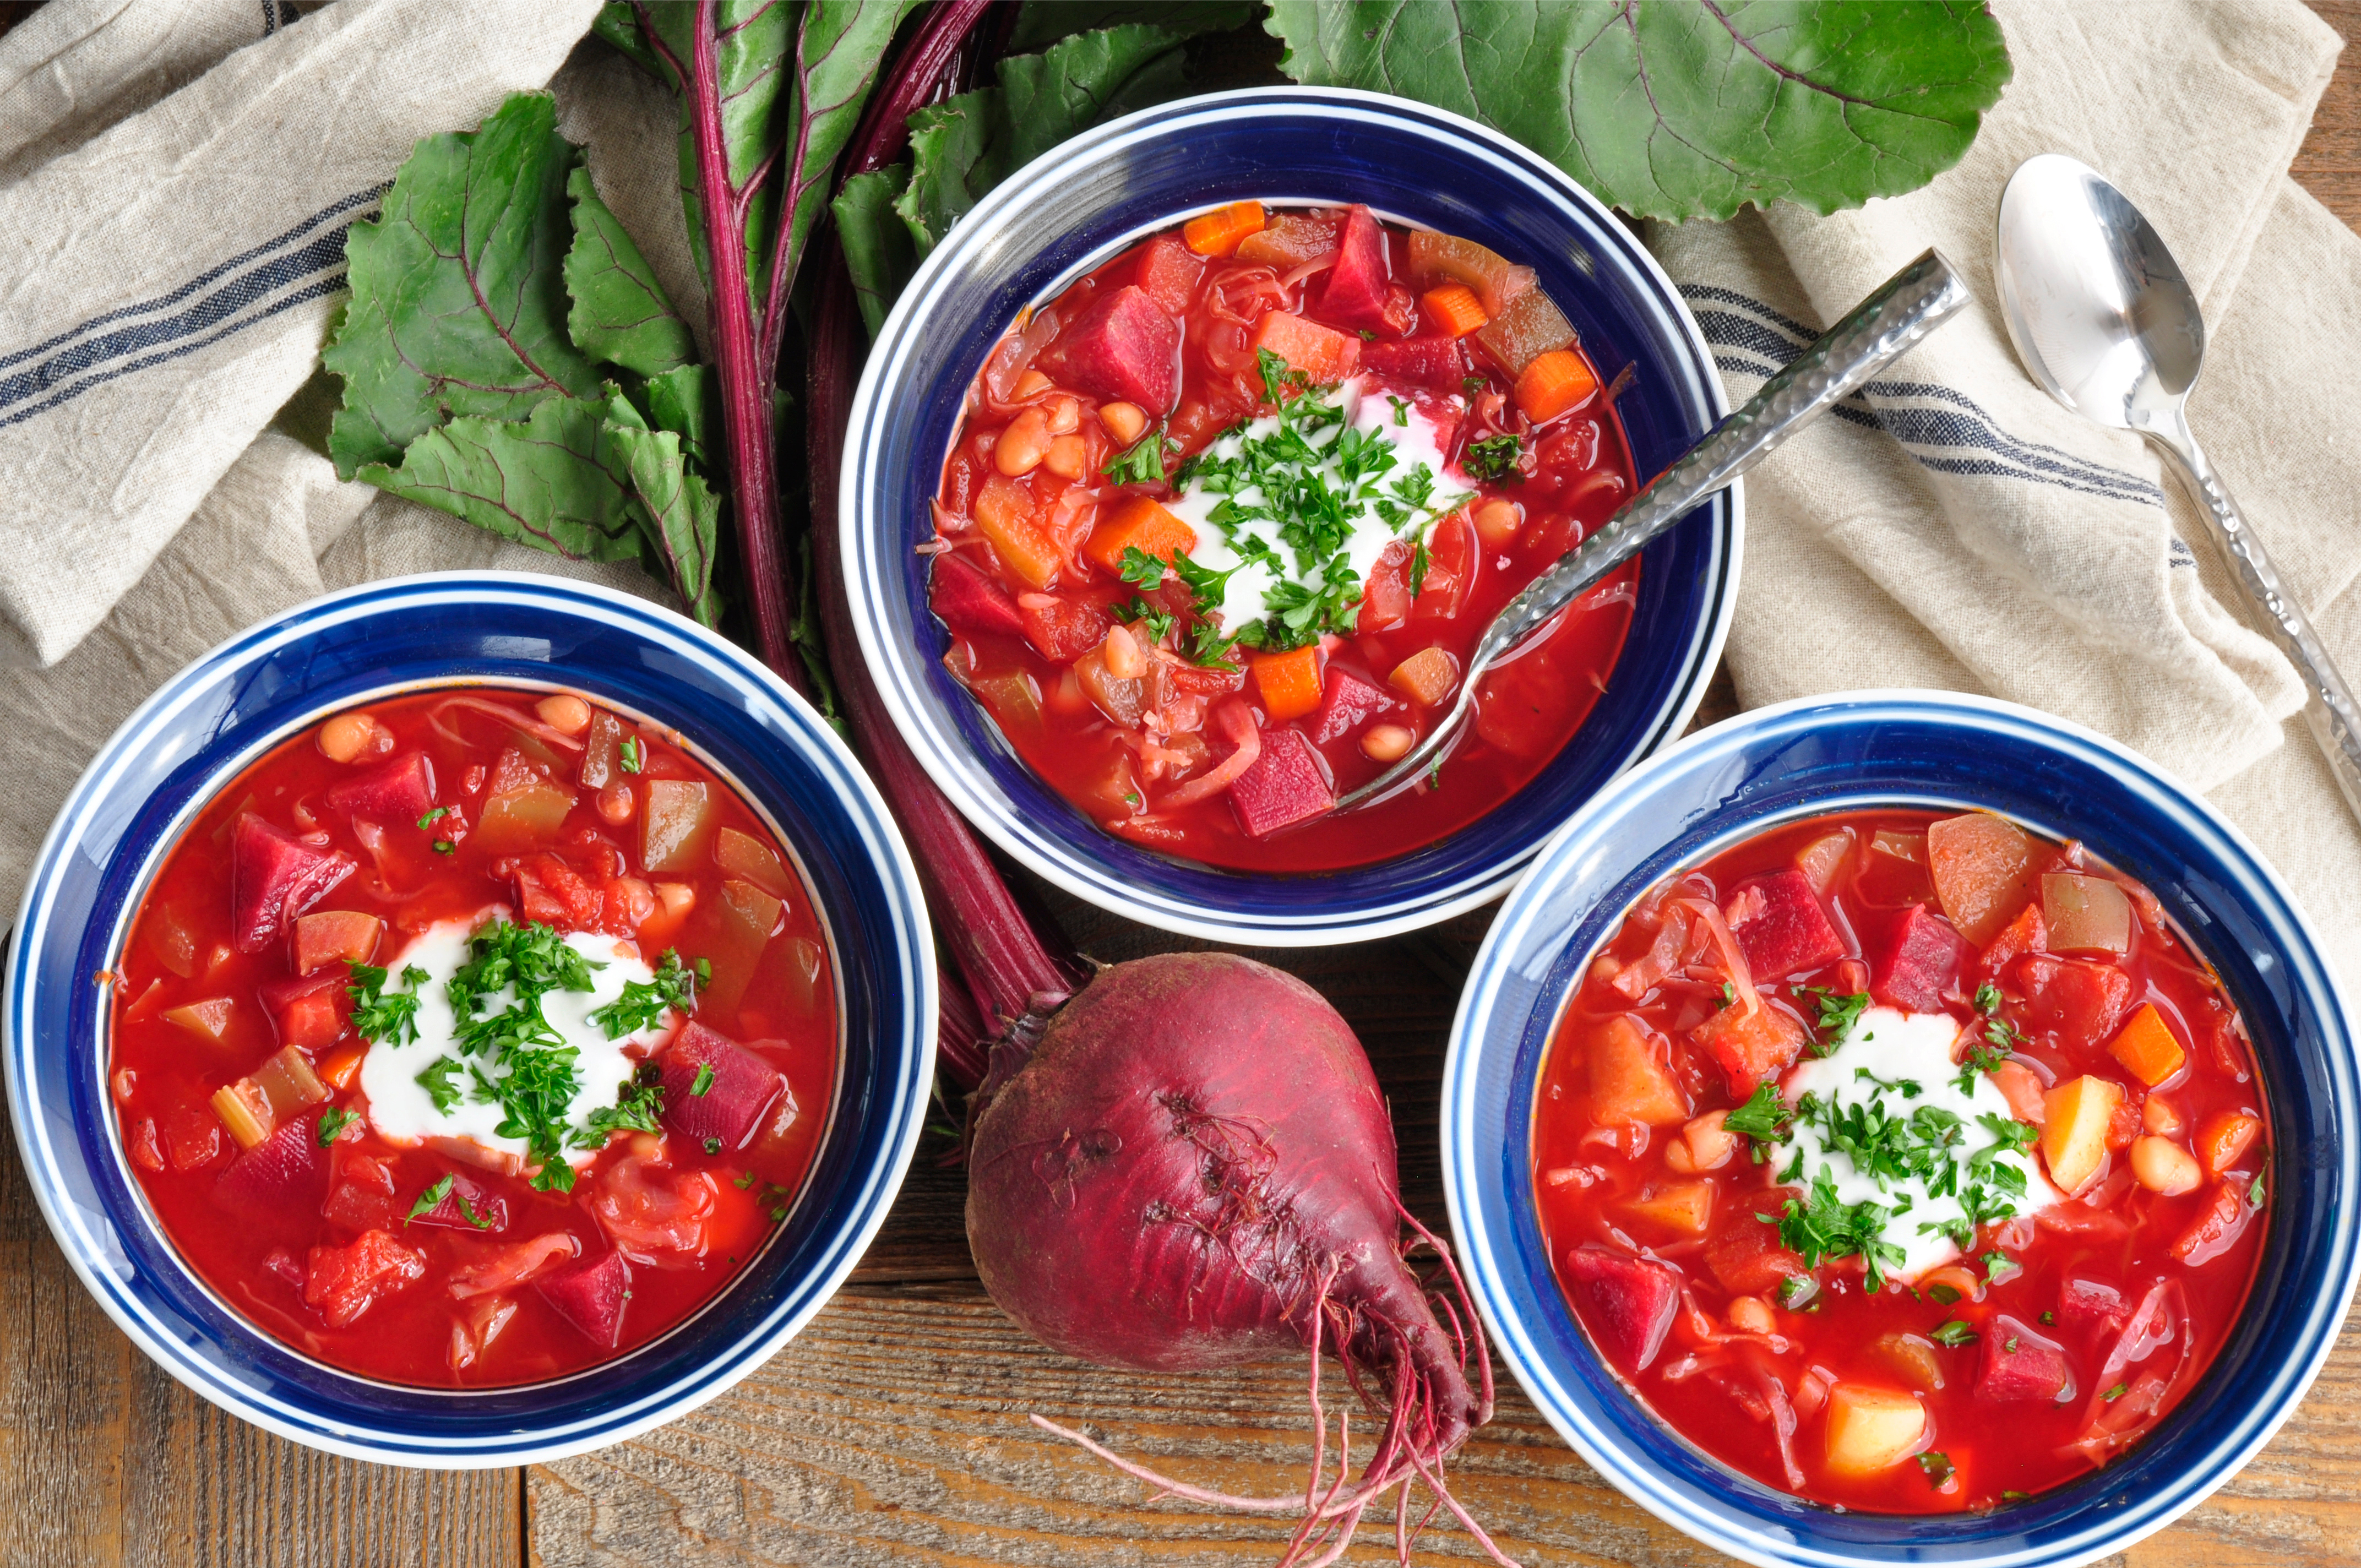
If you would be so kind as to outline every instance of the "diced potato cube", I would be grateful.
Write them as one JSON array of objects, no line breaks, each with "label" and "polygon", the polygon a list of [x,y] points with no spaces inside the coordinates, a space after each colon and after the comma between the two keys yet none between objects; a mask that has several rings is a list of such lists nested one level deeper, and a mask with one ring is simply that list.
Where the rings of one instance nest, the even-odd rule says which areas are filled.
[{"label": "diced potato cube", "polygon": [[1828,1470],[1848,1478],[1864,1478],[1882,1473],[1908,1459],[1926,1432],[1927,1414],[1916,1398],[1905,1391],[1839,1382],[1828,1392],[1826,1420],[1826,1457]]},{"label": "diced potato cube", "polygon": [[1648,1036],[1629,1015],[1619,1015],[1592,1034],[1586,1047],[1592,1116],[1599,1122],[1620,1122],[1655,1126],[1686,1121],[1690,1113],[1686,1099],[1667,1065],[1659,1059]]},{"label": "diced potato cube", "polygon": [[713,828],[712,807],[705,783],[656,778],[646,784],[646,806],[642,820],[642,868],[649,872],[690,872],[705,861]]},{"label": "diced potato cube", "polygon": [[728,827],[719,831],[714,852],[715,862],[739,879],[750,883],[774,897],[784,898],[789,894],[792,885],[778,855],[767,845],[750,835]]},{"label": "diced potato cube", "polygon": [[1708,1226],[1712,1211],[1714,1188],[1711,1182],[1697,1180],[1662,1188],[1625,1205],[1626,1212],[1664,1231],[1683,1235],[1704,1235]]},{"label": "diced potato cube", "polygon": [[188,1003],[167,1010],[162,1015],[165,1019],[214,1043],[220,1043],[227,1033],[235,1009],[235,1003],[228,997],[217,997]]},{"label": "diced potato cube", "polygon": [[2085,1074],[2048,1091],[2044,1097],[2046,1116],[2041,1143],[2052,1182],[2071,1196],[2089,1187],[2105,1160],[2110,1122],[2125,1097],[2120,1084]]}]

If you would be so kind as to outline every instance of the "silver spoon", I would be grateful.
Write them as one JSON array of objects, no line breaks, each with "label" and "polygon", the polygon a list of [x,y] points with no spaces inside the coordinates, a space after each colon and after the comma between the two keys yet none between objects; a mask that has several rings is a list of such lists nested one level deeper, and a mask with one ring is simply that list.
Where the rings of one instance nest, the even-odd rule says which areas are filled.
[{"label": "silver spoon", "polygon": [[2265,631],[2294,665],[2307,685],[2306,718],[2350,808],[2361,817],[2361,712],[2299,605],[2285,592],[2264,548],[2190,432],[2184,408],[2202,367],[2205,334],[2200,308],[2181,271],[2156,231],[2120,192],[2097,172],[2070,157],[2048,153],[2027,159],[2014,174],[2002,198],[1997,229],[1997,279],[2004,316],[2015,350],[2032,377],[2061,404],[2101,425],[2138,431],[2169,455],[2189,486]]},{"label": "silver spoon", "polygon": [[1388,797],[1411,784],[1455,743],[1470,718],[1479,677],[1599,580],[1768,455],[1773,449],[1909,349],[1969,302],[1969,294],[1942,254],[1931,248],[1910,263],[1763,385],[1754,397],[1712,429],[1592,533],[1506,604],[1472,651],[1454,705],[1403,757],[1372,781],[1341,797],[1334,809],[1348,810]]}]

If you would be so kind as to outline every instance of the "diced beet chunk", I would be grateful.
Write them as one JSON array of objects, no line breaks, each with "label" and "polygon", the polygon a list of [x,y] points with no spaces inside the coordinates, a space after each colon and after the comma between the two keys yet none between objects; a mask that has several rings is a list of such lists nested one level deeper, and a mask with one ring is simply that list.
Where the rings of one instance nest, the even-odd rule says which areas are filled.
[{"label": "diced beet chunk", "polygon": [[1759,891],[1762,902],[1741,922],[1732,921],[1732,927],[1752,976],[1759,983],[1773,982],[1828,964],[1845,955],[1843,942],[1827,915],[1806,873],[1792,867],[1742,884],[1732,892],[1732,905],[1739,904],[1749,888]]},{"label": "diced beet chunk", "polygon": [[1132,285],[1116,291],[1092,307],[1065,334],[1045,360],[1049,372],[1064,384],[1099,398],[1132,402],[1155,418],[1170,412],[1177,393],[1181,332],[1179,323],[1139,286]]},{"label": "diced beet chunk", "polygon": [[510,1216],[505,1198],[490,1194],[466,1172],[447,1171],[453,1184],[439,1201],[425,1212],[410,1217],[411,1223],[455,1229],[485,1235],[496,1234],[507,1229]]},{"label": "diced beet chunk", "polygon": [[1656,1356],[1675,1317],[1679,1279],[1666,1266],[1587,1244],[1566,1254],[1566,1272],[1591,1308],[1602,1346],[1623,1371],[1643,1371]]},{"label": "diced beet chunk", "polygon": [[215,1181],[212,1194],[216,1203],[233,1210],[255,1214],[312,1212],[319,1201],[319,1190],[325,1185],[326,1156],[317,1144],[317,1117],[306,1114],[281,1124],[258,1144],[238,1155]]},{"label": "diced beet chunk", "polygon": [[1880,1003],[1912,1013],[1933,1013],[1942,1010],[1944,994],[1955,989],[1961,963],[1971,948],[1946,919],[1921,905],[1912,905],[1896,922],[1884,954],[1873,968],[1870,994]]},{"label": "diced beet chunk", "polygon": [[1329,269],[1317,309],[1319,314],[1330,322],[1358,330],[1377,331],[1392,327],[1387,311],[1389,268],[1385,235],[1367,207],[1356,203],[1349,208],[1340,236],[1337,261]]},{"label": "diced beet chunk", "polygon": [[434,805],[435,782],[432,761],[425,751],[412,751],[331,786],[325,796],[329,807],[351,816],[385,823],[413,822]]},{"label": "diced beet chunk", "polygon": [[2055,1403],[2072,1397],[2072,1379],[2062,1347],[2005,1313],[1995,1316],[1982,1331],[1983,1353],[1977,1390],[1981,1398],[2000,1401],[2037,1400]]},{"label": "diced beet chunk", "polygon": [[951,630],[971,634],[1024,635],[1025,627],[1015,601],[1000,585],[957,552],[944,552],[935,556],[930,579],[930,603],[935,614]]},{"label": "diced beet chunk", "polygon": [[1150,241],[1142,252],[1136,280],[1159,307],[1177,319],[1186,315],[1205,265],[1177,235],[1167,234]]},{"label": "diced beet chunk", "polygon": [[2077,1328],[2097,1327],[2103,1332],[2119,1328],[2130,1318],[2130,1305],[2117,1287],[2099,1281],[2069,1276],[2061,1283],[2057,1314],[2061,1324]]},{"label": "diced beet chunk", "polygon": [[1263,733],[1259,757],[1232,783],[1229,794],[1238,822],[1248,835],[1259,838],[1326,813],[1334,806],[1334,794],[1318,755],[1300,730],[1279,727]]},{"label": "diced beet chunk", "polygon": [[304,842],[251,812],[239,816],[232,834],[231,931],[235,947],[242,953],[256,953],[283,934],[288,923],[324,896],[355,870],[353,862],[342,854]]},{"label": "diced beet chunk", "polygon": [[[785,1082],[778,1071],[761,1057],[693,1020],[683,1027],[663,1056],[661,1066],[665,1121],[674,1132],[709,1148],[716,1139],[722,1149],[736,1150],[744,1147],[781,1093]],[[705,1079],[704,1093],[696,1092],[699,1078]]]},{"label": "diced beet chunk", "polygon": [[548,1303],[595,1343],[609,1350],[619,1345],[631,1277],[622,1253],[611,1251],[596,1256],[582,1257],[537,1277],[532,1283]]},{"label": "diced beet chunk", "polygon": [[1374,682],[1350,670],[1332,663],[1327,673],[1327,685],[1320,705],[1310,720],[1311,739],[1316,743],[1326,744],[1354,731],[1363,724],[1398,707],[1397,702]]},{"label": "diced beet chunk", "polygon": [[1361,367],[1386,382],[1447,392],[1459,392],[1469,371],[1465,352],[1458,339],[1439,336],[1366,343],[1361,353]]}]

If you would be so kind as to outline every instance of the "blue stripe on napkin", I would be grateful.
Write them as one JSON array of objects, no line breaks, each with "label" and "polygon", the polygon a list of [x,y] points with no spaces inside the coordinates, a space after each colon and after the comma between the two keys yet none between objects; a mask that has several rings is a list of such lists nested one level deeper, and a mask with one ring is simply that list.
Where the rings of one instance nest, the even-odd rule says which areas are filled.
[{"label": "blue stripe on napkin", "polygon": [[344,288],[346,231],[383,196],[383,186],[345,197],[281,234],[154,299],[108,311],[33,346],[0,356],[0,429],[29,420],[114,378],[195,352],[306,301],[318,299]]},{"label": "blue stripe on napkin", "polygon": [[[1889,433],[1921,465],[1941,472],[2004,477],[2160,508],[2166,501],[2160,488],[2140,477],[2012,435],[1975,401],[1950,389],[1929,383],[1874,380],[1831,411],[1839,418]],[[1819,332],[1733,290],[1708,285],[1679,285],[1720,368],[1730,373],[1766,377],[1791,362]],[[2175,541],[2174,565],[2188,557],[2187,547]]]}]

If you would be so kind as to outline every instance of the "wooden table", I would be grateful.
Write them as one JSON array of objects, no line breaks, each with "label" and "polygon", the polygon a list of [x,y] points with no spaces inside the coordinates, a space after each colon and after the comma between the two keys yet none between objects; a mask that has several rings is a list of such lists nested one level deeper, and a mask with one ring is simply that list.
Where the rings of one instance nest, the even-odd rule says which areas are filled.
[{"label": "wooden table", "polygon": [[[690,1418],[605,1453],[530,1470],[445,1474],[388,1469],[329,1459],[239,1423],[185,1392],[144,1359],[80,1289],[40,1221],[16,1159],[0,1157],[0,1564],[334,1565],[785,1563],[1265,1564],[1275,1555],[1272,1526],[1145,1499],[1145,1490],[1028,1426],[1029,1410],[1115,1434],[1126,1450],[1190,1480],[1249,1494],[1299,1486],[1307,1447],[1300,1361],[1204,1376],[1148,1378],[1108,1374],[1051,1354],[1014,1330],[980,1290],[962,1239],[961,1176],[935,1167],[932,1141],[854,1280],[793,1344],[739,1388]],[[2356,1318],[2306,1402],[2268,1448],[2213,1500],[2118,1561],[2142,1565],[2324,1564],[2361,1559],[2361,1318]],[[1257,955],[1305,977],[1337,1003],[1367,1045],[1398,1116],[1405,1189],[1421,1218],[1442,1228],[1434,1112],[1448,1020],[1488,911],[1431,933],[1343,950]],[[1726,1561],[1652,1519],[1565,1448],[1504,1376],[1500,1414],[1456,1463],[1456,1491],[1522,1563],[1672,1565]],[[2294,173],[2348,222],[2361,227],[2361,60],[2346,57]],[[1110,960],[1186,945],[1064,902],[1058,910],[1085,948]],[[1427,1535],[1420,1562],[1477,1561],[1465,1535],[1444,1530]],[[2314,0],[2349,39],[2361,36],[2361,0]],[[1351,1561],[1389,1562],[1390,1543],[1370,1531]],[[1710,718],[1732,707],[1726,679],[1709,700]]]}]

